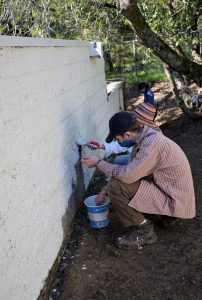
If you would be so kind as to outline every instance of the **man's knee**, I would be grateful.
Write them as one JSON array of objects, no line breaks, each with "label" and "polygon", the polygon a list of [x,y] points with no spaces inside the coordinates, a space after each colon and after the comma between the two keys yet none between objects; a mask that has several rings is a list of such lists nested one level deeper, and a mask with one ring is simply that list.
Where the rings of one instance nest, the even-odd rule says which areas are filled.
[{"label": "man's knee", "polygon": [[126,196],[130,199],[135,195],[138,190],[141,181],[139,180],[131,184],[128,184],[124,183],[117,179],[113,178],[112,177],[107,186],[107,193],[109,196],[110,198],[110,195],[122,195],[122,194]]}]

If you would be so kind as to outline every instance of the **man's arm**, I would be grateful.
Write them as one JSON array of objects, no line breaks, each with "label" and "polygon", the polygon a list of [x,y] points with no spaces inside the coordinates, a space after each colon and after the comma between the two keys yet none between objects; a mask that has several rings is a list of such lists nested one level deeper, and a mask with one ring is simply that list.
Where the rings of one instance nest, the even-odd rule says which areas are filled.
[{"label": "man's arm", "polygon": [[144,145],[137,153],[135,158],[130,162],[126,165],[119,165],[111,164],[105,161],[101,160],[97,163],[97,167],[108,176],[110,176],[116,178],[125,183],[129,184],[134,182],[142,178],[151,174],[154,170],[157,164],[159,152],[158,154],[158,148],[156,145],[152,144],[147,144],[149,145]]}]

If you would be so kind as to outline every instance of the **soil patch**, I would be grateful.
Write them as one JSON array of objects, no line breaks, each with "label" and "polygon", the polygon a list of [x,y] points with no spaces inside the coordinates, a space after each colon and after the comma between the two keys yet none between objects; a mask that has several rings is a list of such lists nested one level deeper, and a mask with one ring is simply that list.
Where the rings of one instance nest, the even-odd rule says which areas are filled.
[{"label": "soil patch", "polygon": [[[123,229],[116,216],[114,210],[110,211],[110,225],[102,229],[94,229],[89,227],[85,210],[82,206],[75,219],[72,236],[57,275],[54,288],[48,300],[89,300],[94,299],[98,300],[105,299],[109,300],[154,299],[183,299],[202,299],[202,239],[201,228],[202,218],[201,214],[202,204],[202,178],[201,174],[202,168],[202,120],[194,121],[188,120],[177,106],[173,98],[167,82],[153,84],[153,89],[158,106],[158,111],[157,121],[165,134],[179,144],[188,157],[192,169],[195,187],[197,207],[197,216],[192,220],[181,220],[170,229],[155,228],[158,238],[157,243],[145,247],[141,250],[132,250],[126,251],[115,248],[113,244],[114,238],[118,236]],[[98,193],[101,187],[105,185],[106,179],[104,175],[97,171],[89,187],[86,196]],[[143,96],[137,94],[136,86],[127,86],[127,110],[131,109],[143,100]]]}]

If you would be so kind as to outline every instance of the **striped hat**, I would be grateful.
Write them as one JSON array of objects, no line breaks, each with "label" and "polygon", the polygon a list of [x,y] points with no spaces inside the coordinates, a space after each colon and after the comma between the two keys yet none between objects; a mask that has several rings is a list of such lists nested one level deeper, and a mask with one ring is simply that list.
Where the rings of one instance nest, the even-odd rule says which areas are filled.
[{"label": "striped hat", "polygon": [[146,103],[142,103],[137,106],[137,107],[133,112],[133,114],[139,122],[145,125],[152,127],[159,127],[155,124],[154,119],[156,115],[157,110],[156,109],[153,105]]}]

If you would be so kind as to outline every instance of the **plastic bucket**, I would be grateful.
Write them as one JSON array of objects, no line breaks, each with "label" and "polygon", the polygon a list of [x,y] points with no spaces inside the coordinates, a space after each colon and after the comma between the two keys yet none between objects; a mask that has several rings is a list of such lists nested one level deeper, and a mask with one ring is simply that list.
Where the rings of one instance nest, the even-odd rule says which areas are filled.
[{"label": "plastic bucket", "polygon": [[97,196],[96,194],[85,199],[84,203],[88,214],[89,222],[91,227],[98,228],[106,227],[109,223],[109,211],[110,201],[107,197],[102,205],[96,205],[95,200]]}]

